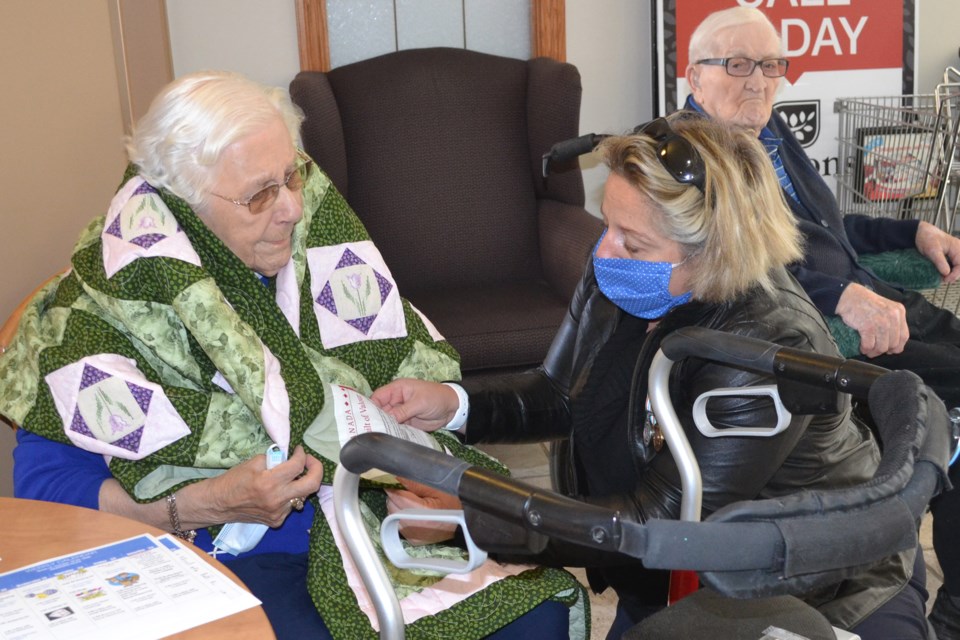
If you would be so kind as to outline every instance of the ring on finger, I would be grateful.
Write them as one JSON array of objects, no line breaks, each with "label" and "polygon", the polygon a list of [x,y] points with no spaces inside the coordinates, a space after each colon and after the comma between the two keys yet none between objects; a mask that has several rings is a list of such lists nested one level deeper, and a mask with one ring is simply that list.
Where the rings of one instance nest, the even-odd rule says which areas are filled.
[{"label": "ring on finger", "polygon": [[297,511],[302,511],[305,505],[304,499],[300,497],[297,497],[290,500],[290,503],[293,509]]}]

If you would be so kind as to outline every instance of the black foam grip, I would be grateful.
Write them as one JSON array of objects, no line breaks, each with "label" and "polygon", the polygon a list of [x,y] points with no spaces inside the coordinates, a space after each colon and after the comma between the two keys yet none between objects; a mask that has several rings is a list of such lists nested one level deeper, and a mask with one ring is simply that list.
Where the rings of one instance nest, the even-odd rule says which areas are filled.
[{"label": "black foam grip", "polygon": [[666,356],[674,361],[689,357],[697,357],[761,373],[774,374],[777,378],[797,381],[854,395],[865,398],[874,381],[889,371],[871,364],[778,345],[762,340],[699,327],[684,327],[672,333],[663,340],[661,348]]},{"label": "black foam grip", "polygon": [[543,156],[543,168],[544,178],[548,175],[550,166],[554,164],[558,164],[566,162],[576,158],[586,153],[593,151],[597,144],[607,136],[590,133],[554,144],[548,152]]},{"label": "black foam grip", "polygon": [[376,469],[424,484],[431,486],[454,496],[458,495],[460,482],[464,473],[471,465],[466,462],[442,452],[381,433],[368,433],[355,436],[343,446],[340,453],[340,463],[353,473],[361,474],[371,469]]},{"label": "black foam grip", "polygon": [[661,343],[661,349],[667,357],[674,361],[693,356],[762,373],[773,373],[775,357],[782,347],[763,340],[741,336],[699,327],[684,327],[668,335]]}]

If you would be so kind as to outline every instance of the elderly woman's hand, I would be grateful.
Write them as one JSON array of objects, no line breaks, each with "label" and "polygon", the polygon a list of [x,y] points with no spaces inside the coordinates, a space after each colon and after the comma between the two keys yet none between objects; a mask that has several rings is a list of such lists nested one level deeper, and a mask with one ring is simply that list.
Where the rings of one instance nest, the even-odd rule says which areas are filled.
[{"label": "elderly woman's hand", "polygon": [[257,522],[273,527],[280,526],[290,512],[294,501],[305,498],[318,490],[322,481],[323,467],[319,460],[305,453],[301,446],[297,446],[287,461],[271,469],[266,469],[265,456],[261,454],[236,466],[225,473],[209,481],[208,498],[205,504],[197,505],[207,513],[206,521],[213,523],[238,522]]},{"label": "elderly woman's hand", "polygon": [[[298,446],[287,461],[267,471],[265,457],[261,454],[231,469],[219,476],[187,485],[176,492],[176,502],[181,528],[187,530],[234,522],[258,522],[273,527],[279,526],[293,509],[294,501],[308,497],[319,490],[323,473],[322,463]],[[160,528],[170,530],[170,520],[166,500],[162,499],[143,504],[137,503],[129,496],[116,479],[110,478],[102,483],[99,493],[99,509],[141,521]]]}]

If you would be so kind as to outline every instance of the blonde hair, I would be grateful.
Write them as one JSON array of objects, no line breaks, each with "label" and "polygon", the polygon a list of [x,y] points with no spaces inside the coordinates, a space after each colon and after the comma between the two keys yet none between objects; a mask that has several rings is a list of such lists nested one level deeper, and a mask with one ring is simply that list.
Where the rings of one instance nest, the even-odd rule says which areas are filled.
[{"label": "blonde hair", "polygon": [[126,145],[129,159],[151,185],[169,190],[195,208],[203,202],[213,178],[213,171],[225,149],[231,144],[269,124],[279,117],[288,129],[293,144],[299,146],[302,112],[292,102],[286,90],[263,85],[236,73],[221,71],[203,71],[182,76],[163,88],[153,101],[147,112],[137,123]]},{"label": "blonde hair", "polygon": [[716,11],[710,14],[698,25],[691,36],[688,47],[688,63],[692,64],[701,59],[715,57],[720,54],[713,49],[716,45],[716,37],[718,33],[728,28],[742,26],[750,24],[765,24],[773,34],[782,50],[781,38],[776,28],[766,15],[757,8],[740,6],[735,6],[727,9]]},{"label": "blonde hair", "polygon": [[692,114],[679,113],[667,119],[675,134],[687,140],[700,155],[706,168],[704,190],[677,182],[658,160],[658,141],[642,133],[608,138],[599,147],[610,170],[624,178],[653,204],[660,214],[659,232],[681,244],[691,268],[691,288],[694,298],[707,302],[726,302],[756,286],[772,290],[772,271],[802,258],[801,236],[792,213],[786,202],[768,154],[757,138],[748,131]]}]

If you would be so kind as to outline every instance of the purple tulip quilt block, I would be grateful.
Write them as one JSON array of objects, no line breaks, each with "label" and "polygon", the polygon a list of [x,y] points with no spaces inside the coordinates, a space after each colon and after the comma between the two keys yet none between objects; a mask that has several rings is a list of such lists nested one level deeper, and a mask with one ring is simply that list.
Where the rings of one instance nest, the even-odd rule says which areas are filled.
[{"label": "purple tulip quilt block", "polygon": [[308,249],[307,261],[310,269],[313,301],[324,348],[331,348],[365,340],[396,338],[406,337],[407,332],[402,303],[394,280],[376,247],[369,241]]},{"label": "purple tulip quilt block", "polygon": [[68,365],[47,375],[46,379],[68,438],[77,446],[90,451],[131,460],[138,460],[189,434],[189,428],[166,397],[159,385],[146,380],[136,367],[134,361],[115,354],[98,354]]},{"label": "purple tulip quilt block", "polygon": [[176,258],[200,266],[200,260],[180,226],[155,189],[138,176],[131,179],[115,195],[108,211],[101,236],[105,272],[108,278],[138,258],[160,256]]}]

